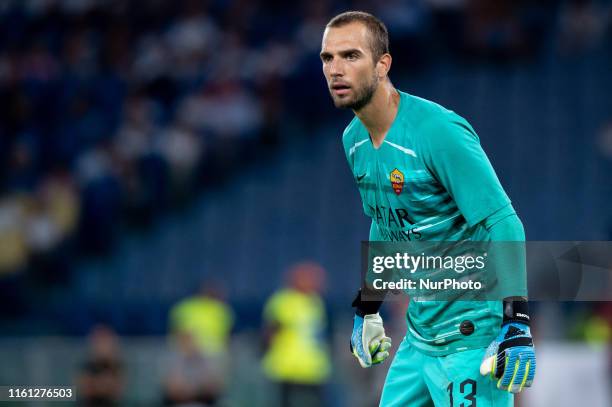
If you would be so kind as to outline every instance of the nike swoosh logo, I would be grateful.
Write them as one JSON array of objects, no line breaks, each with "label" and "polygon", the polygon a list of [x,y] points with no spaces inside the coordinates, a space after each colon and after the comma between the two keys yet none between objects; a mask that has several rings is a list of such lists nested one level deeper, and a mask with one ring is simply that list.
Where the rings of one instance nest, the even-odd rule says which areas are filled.
[{"label": "nike swoosh logo", "polygon": [[367,173],[366,173],[362,175],[357,175],[356,179],[357,181],[358,182],[359,182],[364,178],[366,177]]}]

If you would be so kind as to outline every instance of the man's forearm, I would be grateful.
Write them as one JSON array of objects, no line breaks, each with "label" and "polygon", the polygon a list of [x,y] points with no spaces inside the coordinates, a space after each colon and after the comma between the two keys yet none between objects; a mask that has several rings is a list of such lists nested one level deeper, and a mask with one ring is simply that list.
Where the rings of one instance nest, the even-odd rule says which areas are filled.
[{"label": "man's forearm", "polygon": [[491,269],[495,271],[497,277],[504,295],[504,300],[526,300],[527,294],[526,257],[524,242],[525,242],[525,234],[523,225],[510,204],[485,219],[485,227],[489,233],[493,244],[492,251],[493,255],[488,258],[492,265]]}]

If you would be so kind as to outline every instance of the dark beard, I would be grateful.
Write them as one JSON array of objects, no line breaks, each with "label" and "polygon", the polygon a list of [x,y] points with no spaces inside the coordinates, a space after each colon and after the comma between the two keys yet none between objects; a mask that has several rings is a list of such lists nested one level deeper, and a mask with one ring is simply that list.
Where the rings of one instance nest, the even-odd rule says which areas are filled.
[{"label": "dark beard", "polygon": [[378,78],[375,76],[373,81],[360,92],[357,96],[355,101],[351,103],[347,104],[342,103],[340,104],[336,104],[336,107],[343,108],[347,108],[351,109],[355,111],[359,111],[363,108],[368,105],[372,98],[377,88],[378,84]]}]

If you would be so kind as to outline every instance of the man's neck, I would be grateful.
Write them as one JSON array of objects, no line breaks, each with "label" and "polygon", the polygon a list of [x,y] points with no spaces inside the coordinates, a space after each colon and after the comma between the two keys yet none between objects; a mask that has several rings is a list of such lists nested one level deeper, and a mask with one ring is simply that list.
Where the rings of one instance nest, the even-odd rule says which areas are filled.
[{"label": "man's neck", "polygon": [[381,84],[375,92],[369,104],[355,113],[369,132],[374,147],[377,148],[382,144],[397,114],[400,96],[398,92],[393,86],[388,80]]}]

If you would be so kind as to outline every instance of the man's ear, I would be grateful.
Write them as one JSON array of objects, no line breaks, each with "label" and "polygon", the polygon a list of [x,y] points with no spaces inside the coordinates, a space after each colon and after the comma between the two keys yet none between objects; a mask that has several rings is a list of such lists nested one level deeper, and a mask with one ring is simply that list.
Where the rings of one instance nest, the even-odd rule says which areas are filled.
[{"label": "man's ear", "polygon": [[376,65],[376,72],[379,79],[383,79],[388,73],[391,67],[392,59],[391,55],[388,53],[382,55]]}]

